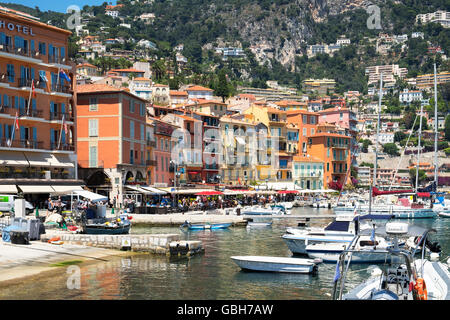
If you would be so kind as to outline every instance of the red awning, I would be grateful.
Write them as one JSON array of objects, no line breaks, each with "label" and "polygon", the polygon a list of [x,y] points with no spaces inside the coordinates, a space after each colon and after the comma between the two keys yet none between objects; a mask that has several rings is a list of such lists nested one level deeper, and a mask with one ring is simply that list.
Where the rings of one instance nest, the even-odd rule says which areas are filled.
[{"label": "red awning", "polygon": [[373,186],[372,191],[373,196],[383,195],[394,194],[408,193],[412,193],[414,191],[412,190],[400,190],[384,191],[380,191],[378,188],[374,187]]},{"label": "red awning", "polygon": [[418,192],[417,195],[419,197],[427,197],[427,198],[431,197],[431,194],[428,192]]},{"label": "red awning", "polygon": [[193,171],[188,171],[189,174],[198,174],[201,172]]},{"label": "red awning", "polygon": [[223,193],[219,191],[204,191],[194,194],[197,195],[202,196],[215,195],[223,195]]},{"label": "red awning", "polygon": [[293,194],[300,193],[296,190],[281,190],[277,192],[280,194]]}]

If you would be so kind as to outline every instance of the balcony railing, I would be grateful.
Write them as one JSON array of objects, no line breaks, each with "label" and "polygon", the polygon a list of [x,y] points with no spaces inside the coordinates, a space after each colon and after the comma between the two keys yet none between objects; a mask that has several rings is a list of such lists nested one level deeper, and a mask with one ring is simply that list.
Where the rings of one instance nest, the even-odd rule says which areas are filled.
[{"label": "balcony railing", "polygon": [[73,151],[75,150],[75,146],[72,144],[64,143],[60,143],[58,147],[58,143],[52,142],[51,142],[50,146],[51,150],[56,150],[69,151]]},{"label": "balcony railing", "polygon": [[7,114],[13,116],[14,116],[17,112],[19,117],[25,116],[38,118],[42,118],[43,112],[44,111],[40,110],[34,109],[30,107],[28,112],[26,108],[21,108],[17,109],[11,106],[7,105],[0,105],[0,114]]},{"label": "balcony railing", "polygon": [[49,55],[48,58],[48,62],[51,63],[65,64],[66,63],[66,59],[65,57],[61,57],[57,56],[59,57],[53,55]]},{"label": "balcony railing", "polygon": [[145,163],[147,166],[157,166],[157,161],[155,160],[146,160]]},{"label": "balcony railing", "polygon": [[62,120],[64,116],[65,121],[73,121],[73,115],[70,113],[64,112],[66,113],[60,112],[50,112],[50,120]]},{"label": "balcony railing", "polygon": [[65,85],[53,83],[51,86],[51,90],[55,92],[66,93],[70,94],[71,88],[69,85]]},{"label": "balcony railing", "polygon": [[31,87],[32,81],[32,79],[24,78],[19,78],[19,87]]},{"label": "balcony railing", "polygon": [[9,139],[3,138],[1,139],[0,140],[0,147],[22,148],[31,149],[43,149],[43,141],[25,140],[20,139],[10,141],[10,145],[8,145],[8,143]]}]

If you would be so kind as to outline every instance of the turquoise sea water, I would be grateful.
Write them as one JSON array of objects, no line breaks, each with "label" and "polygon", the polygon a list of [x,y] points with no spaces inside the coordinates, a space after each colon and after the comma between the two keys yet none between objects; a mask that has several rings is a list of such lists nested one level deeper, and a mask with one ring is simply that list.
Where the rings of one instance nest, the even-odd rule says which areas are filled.
[{"label": "turquoise sea water", "polygon": [[[67,282],[69,275],[64,268],[58,268],[53,276],[30,281],[0,290],[0,299],[115,299],[214,300],[218,299],[251,300],[261,299],[280,300],[302,299],[324,300],[331,299],[335,264],[320,264],[318,275],[286,274],[243,272],[229,257],[235,255],[259,255],[288,257],[292,255],[281,237],[287,226],[295,226],[297,221],[290,219],[276,219],[272,228],[256,229],[248,229],[244,227],[233,227],[227,230],[184,232],[177,228],[147,227],[133,227],[132,233],[179,233],[184,240],[202,240],[205,250],[204,254],[186,258],[173,258],[154,256],[146,254],[135,255],[128,257],[118,257],[106,262],[101,261],[80,268],[81,280],[80,289],[68,289]],[[403,220],[420,226],[436,228],[437,232],[432,239],[439,241],[443,250],[442,257],[448,257],[450,252],[450,219],[438,218],[418,220]],[[348,280],[350,285],[355,285],[367,277],[367,265],[354,266]],[[325,215],[333,213],[327,209],[295,208],[292,215],[309,214]],[[331,219],[313,219],[311,226],[325,226]]]}]

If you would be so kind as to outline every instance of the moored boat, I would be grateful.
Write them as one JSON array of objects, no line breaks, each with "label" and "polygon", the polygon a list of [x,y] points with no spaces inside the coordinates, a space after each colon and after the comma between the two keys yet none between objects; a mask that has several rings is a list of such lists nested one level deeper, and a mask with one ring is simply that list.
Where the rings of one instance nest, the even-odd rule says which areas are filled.
[{"label": "moored boat", "polygon": [[317,273],[318,269],[318,264],[322,261],[318,260],[308,259],[293,258],[279,257],[257,256],[232,256],[231,258],[241,269],[246,270],[266,272],[296,273],[301,273],[305,274],[312,273]]},{"label": "moored boat", "polygon": [[231,226],[231,223],[199,223],[193,224],[188,221],[186,221],[179,227],[182,228],[186,228],[189,230],[207,230],[222,229],[226,229]]}]

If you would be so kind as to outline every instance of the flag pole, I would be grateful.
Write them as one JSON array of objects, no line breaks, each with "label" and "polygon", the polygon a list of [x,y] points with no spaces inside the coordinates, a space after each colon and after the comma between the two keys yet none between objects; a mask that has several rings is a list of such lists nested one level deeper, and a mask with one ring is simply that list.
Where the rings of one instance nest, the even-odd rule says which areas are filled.
[{"label": "flag pole", "polygon": [[29,111],[31,99],[33,88],[34,79],[32,79],[32,82],[30,88],[30,92],[28,102],[27,111],[27,115],[29,115]]},{"label": "flag pole", "polygon": [[63,115],[61,127],[60,132],[58,143],[58,145],[57,149],[61,148],[60,147],[61,140],[63,129],[65,119],[65,115]]}]

